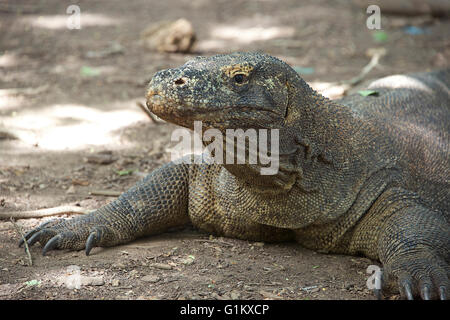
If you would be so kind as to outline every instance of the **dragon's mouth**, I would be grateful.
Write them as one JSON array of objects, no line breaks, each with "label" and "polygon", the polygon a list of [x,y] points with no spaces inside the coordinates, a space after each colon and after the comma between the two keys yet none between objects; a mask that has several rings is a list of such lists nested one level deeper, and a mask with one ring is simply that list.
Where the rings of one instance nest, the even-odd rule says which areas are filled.
[{"label": "dragon's mouth", "polygon": [[186,127],[191,127],[193,122],[192,119],[193,112],[186,109],[183,105],[176,101],[167,98],[159,92],[150,90],[147,93],[147,99],[146,103],[148,110],[162,119],[171,123]]},{"label": "dragon's mouth", "polygon": [[173,109],[176,108],[176,107],[172,101],[170,101],[162,95],[157,91],[149,90],[147,93],[147,99],[146,103],[148,108],[151,112],[164,119],[164,115],[173,113]]},{"label": "dragon's mouth", "polygon": [[280,116],[273,109],[250,106],[238,106],[228,105],[224,106],[198,105],[192,105],[182,101],[182,99],[168,97],[159,90],[149,89],[147,93],[147,106],[150,111],[162,119],[172,123],[186,127],[192,127],[193,121],[202,121],[207,127],[226,128],[270,128],[279,122]]}]

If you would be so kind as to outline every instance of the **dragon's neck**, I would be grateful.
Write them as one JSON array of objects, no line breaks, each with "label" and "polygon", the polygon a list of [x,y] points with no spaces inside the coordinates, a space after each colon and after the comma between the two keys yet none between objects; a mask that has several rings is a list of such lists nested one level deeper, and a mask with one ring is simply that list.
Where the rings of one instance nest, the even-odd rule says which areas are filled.
[{"label": "dragon's neck", "polygon": [[[272,192],[286,191],[292,188],[294,184],[302,183],[305,189],[309,189],[314,183],[310,181],[305,181],[304,171],[306,166],[311,170],[310,164],[314,162],[319,164],[314,166],[319,174],[320,166],[333,166],[337,168],[342,167],[351,153],[351,142],[361,124],[361,119],[356,118],[348,107],[340,105],[324,97],[313,90],[299,76],[288,82],[289,88],[289,101],[284,124],[278,131],[278,148],[272,148],[279,152],[278,163],[273,159],[272,166],[277,165],[278,169],[276,173],[269,175],[261,175],[261,169],[268,166],[260,163],[254,164],[225,164],[224,167],[235,176],[245,181],[259,191]],[[309,172],[309,177],[315,176]]]}]

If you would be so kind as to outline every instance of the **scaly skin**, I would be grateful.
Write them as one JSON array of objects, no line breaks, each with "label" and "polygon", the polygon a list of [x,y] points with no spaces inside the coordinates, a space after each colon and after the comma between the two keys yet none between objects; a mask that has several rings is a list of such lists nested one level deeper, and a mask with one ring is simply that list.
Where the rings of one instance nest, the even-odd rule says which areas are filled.
[{"label": "scaly skin", "polygon": [[141,236],[162,232],[170,227],[191,222],[199,228],[223,236],[262,241],[283,241],[295,239],[304,246],[321,251],[365,256],[380,260],[383,265],[385,287],[395,285],[405,298],[449,298],[450,252],[449,194],[450,146],[449,139],[450,111],[449,70],[437,72],[384,78],[370,85],[379,95],[365,97],[354,95],[338,101],[330,101],[314,91],[285,63],[273,57],[257,53],[237,53],[206,58],[199,57],[178,68],[158,72],[151,81],[147,94],[147,105],[151,111],[167,121],[192,129],[194,121],[202,121],[203,129],[215,128],[224,134],[226,129],[279,129],[280,155],[279,171],[274,175],[260,175],[263,164],[168,164],[158,169],[116,200],[88,215],[66,220],[56,220],[29,232],[26,237],[30,245],[38,241],[44,246],[43,254],[52,249],[86,249],[87,255],[94,246],[112,246],[127,242]]}]

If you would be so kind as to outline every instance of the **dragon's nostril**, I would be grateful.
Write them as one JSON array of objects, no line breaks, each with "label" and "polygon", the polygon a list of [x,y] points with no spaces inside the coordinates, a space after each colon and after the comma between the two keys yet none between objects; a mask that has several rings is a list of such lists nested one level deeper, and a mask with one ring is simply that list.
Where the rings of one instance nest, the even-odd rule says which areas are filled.
[{"label": "dragon's nostril", "polygon": [[177,81],[176,79],[174,83],[177,85],[181,85],[185,83],[186,81],[186,80],[183,76],[182,78],[178,78]]}]

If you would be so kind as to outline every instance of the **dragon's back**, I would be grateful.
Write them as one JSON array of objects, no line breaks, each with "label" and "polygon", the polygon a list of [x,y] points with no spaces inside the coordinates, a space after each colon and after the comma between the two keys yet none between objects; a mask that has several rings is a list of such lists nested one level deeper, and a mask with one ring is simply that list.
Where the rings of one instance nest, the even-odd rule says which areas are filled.
[{"label": "dragon's back", "polygon": [[415,191],[434,206],[448,214],[450,210],[450,80],[450,69],[433,72],[391,76],[377,80],[367,88],[374,91],[372,95],[364,96],[357,94],[351,95],[337,101],[338,103],[349,106],[357,116],[373,121],[382,135],[387,134],[393,143],[395,151],[401,160],[409,177],[405,183],[407,188]]}]

